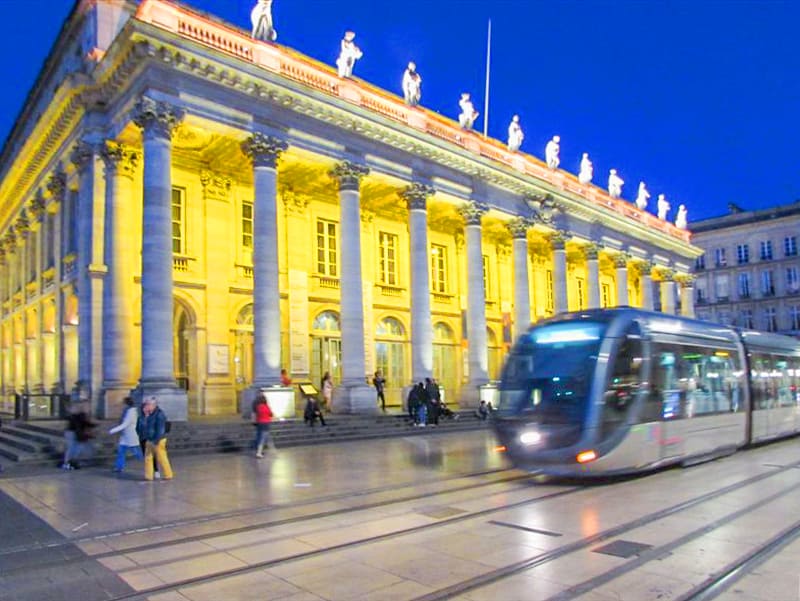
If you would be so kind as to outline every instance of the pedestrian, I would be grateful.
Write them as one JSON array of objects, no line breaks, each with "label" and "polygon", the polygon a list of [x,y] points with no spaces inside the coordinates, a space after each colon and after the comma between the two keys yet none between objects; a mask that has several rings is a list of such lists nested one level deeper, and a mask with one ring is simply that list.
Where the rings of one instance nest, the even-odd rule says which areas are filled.
[{"label": "pedestrian", "polygon": [[252,417],[256,430],[255,446],[256,448],[256,457],[263,458],[263,448],[266,441],[271,451],[276,449],[275,445],[269,433],[270,425],[273,415],[265,394],[260,391],[254,403]]},{"label": "pedestrian", "polygon": [[326,426],[323,414],[321,410],[319,402],[317,398],[313,396],[309,396],[308,395],[304,412],[304,421],[313,429],[316,419],[320,420],[322,426]]},{"label": "pedestrian", "polygon": [[322,378],[321,385],[323,400],[321,410],[326,411],[330,411],[332,402],[333,384],[333,380],[330,372],[326,371]]},{"label": "pedestrian", "polygon": [[373,384],[376,390],[377,396],[376,401],[381,401],[381,407],[383,412],[386,412],[386,403],[384,394],[386,381],[382,374],[381,369],[375,372],[373,379]]},{"label": "pedestrian", "polygon": [[487,404],[485,400],[481,400],[478,408],[476,414],[479,419],[483,421],[487,420],[489,415],[489,410]]},{"label": "pedestrian", "polygon": [[85,402],[79,401],[72,404],[67,422],[67,426],[64,433],[65,441],[65,451],[61,468],[67,470],[80,469],[79,458],[88,458],[91,454],[90,440],[93,436],[93,429],[96,424],[87,416]]},{"label": "pedestrian", "polygon": [[439,387],[433,379],[428,376],[425,380],[425,391],[429,405],[429,420],[433,425],[438,425],[440,413],[441,412]]},{"label": "pedestrian", "polygon": [[118,473],[123,471],[125,467],[127,453],[131,451],[137,459],[144,459],[136,429],[138,418],[138,412],[131,397],[125,397],[124,402],[124,411],[119,424],[108,431],[111,434],[121,433],[119,440],[115,463],[112,471]]},{"label": "pedestrian", "polygon": [[139,437],[145,441],[144,468],[144,479],[151,482],[154,478],[154,457],[163,480],[171,480],[174,475],[167,454],[167,418],[163,410],[158,406],[156,397],[149,397],[142,402],[142,415],[138,418],[137,429]]},{"label": "pedestrian", "polygon": [[283,387],[288,387],[292,385],[292,380],[288,373],[286,369],[281,369],[280,376],[280,382]]}]

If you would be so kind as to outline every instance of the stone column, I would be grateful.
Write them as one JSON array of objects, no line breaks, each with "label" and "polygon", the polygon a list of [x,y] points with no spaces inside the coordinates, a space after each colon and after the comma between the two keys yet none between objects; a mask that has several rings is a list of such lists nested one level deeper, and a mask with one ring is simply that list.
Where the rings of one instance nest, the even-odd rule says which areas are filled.
[{"label": "stone column", "polygon": [[333,410],[342,413],[374,413],[378,411],[374,392],[366,382],[366,374],[361,252],[360,180],[369,173],[368,168],[345,160],[336,165],[329,175],[338,183],[340,204],[340,255],[341,259],[340,292],[342,335],[342,382],[334,388]]},{"label": "stone column", "polygon": [[16,260],[17,247],[16,244],[16,236],[13,226],[11,226],[2,241],[5,251],[5,258],[6,264],[4,282],[7,290],[8,308],[6,319],[6,327],[8,328],[10,344],[7,350],[7,355],[8,369],[5,375],[4,384],[7,393],[12,393],[17,390],[18,382],[16,378],[16,374],[14,324],[14,300],[13,298],[15,290],[14,268]]},{"label": "stone column", "polygon": [[259,133],[255,133],[242,143],[242,151],[252,160],[254,186],[253,287],[254,358],[252,387],[256,390],[267,387],[280,385],[281,355],[281,329],[277,219],[277,161],[288,145],[285,141]]},{"label": "stone column", "polygon": [[430,270],[427,230],[427,199],[435,193],[433,187],[415,182],[401,191],[401,197],[407,202],[409,214],[411,293],[411,336],[412,358],[412,382],[419,382],[432,376],[433,364],[433,336],[431,312]]},{"label": "stone column", "polygon": [[48,179],[47,187],[50,194],[50,202],[47,209],[55,215],[53,230],[54,259],[53,264],[54,273],[53,277],[55,286],[54,295],[55,313],[53,355],[54,374],[50,392],[55,393],[64,393],[66,389],[63,365],[63,351],[64,347],[63,324],[62,265],[64,250],[62,246],[62,217],[65,205],[66,193],[66,175],[62,170],[58,170]]},{"label": "stone column", "polygon": [[188,405],[186,393],[178,387],[174,377],[173,358],[173,269],[171,219],[171,138],[173,131],[183,116],[183,110],[143,96],[137,104],[133,116],[133,122],[143,130],[143,206],[141,340],[142,369],[137,395],[155,396],[171,420],[186,420],[188,416]]},{"label": "stone column", "polygon": [[654,311],[653,293],[652,268],[652,263],[648,261],[643,261],[638,264],[638,268],[640,275],[641,308],[648,311]]},{"label": "stone column", "polygon": [[550,241],[553,251],[553,278],[554,312],[557,314],[568,311],[567,265],[565,242],[566,242],[564,233],[559,232],[550,236]]},{"label": "stone column", "polygon": [[599,308],[601,304],[599,277],[599,267],[598,246],[592,243],[587,245],[582,249],[587,262],[587,277],[588,299],[588,309],[594,309]]},{"label": "stone column", "polygon": [[488,382],[488,350],[487,346],[485,296],[483,272],[482,239],[481,219],[488,209],[486,204],[474,201],[461,206],[460,212],[465,222],[465,235],[467,266],[467,323],[469,382],[467,387],[462,393],[462,403],[467,406],[476,405],[478,401],[478,387]]},{"label": "stone column", "polygon": [[695,307],[694,284],[696,277],[691,275],[686,275],[681,277],[680,284],[681,282],[681,315],[686,317],[695,318]]},{"label": "stone column", "polygon": [[527,232],[531,225],[530,220],[517,217],[505,225],[513,237],[514,292],[514,321],[513,338],[516,339],[526,332],[531,323],[531,309],[528,261],[528,251]]},{"label": "stone column", "polygon": [[104,415],[113,415],[120,411],[122,398],[128,395],[135,384],[135,376],[131,368],[130,343],[134,334],[134,316],[130,301],[134,296],[134,282],[131,267],[134,263],[134,245],[130,232],[132,196],[131,191],[132,183],[140,157],[139,152],[109,139],[101,148],[101,155],[105,165],[105,177],[104,262],[108,270],[107,280],[103,290],[104,308],[102,321],[103,339],[103,373]]},{"label": "stone column", "polygon": [[30,236],[30,224],[26,213],[22,212],[17,219],[15,229],[18,235],[18,254],[17,275],[21,297],[20,309],[21,319],[21,346],[20,350],[21,356],[21,379],[22,389],[26,392],[30,392],[29,369],[29,354],[28,350],[29,344],[28,338],[27,285],[29,281],[27,271]]},{"label": "stone column", "polygon": [[11,313],[6,311],[4,305],[9,296],[8,292],[7,261],[6,251],[4,242],[0,239],[0,394],[2,394],[4,399],[10,393],[9,384],[10,378],[7,367],[9,349],[5,347],[5,342],[10,322],[9,315]]},{"label": "stone column", "polygon": [[44,284],[42,276],[44,255],[45,227],[45,203],[41,190],[36,193],[32,200],[29,211],[37,233],[35,247],[31,250],[35,255],[34,277],[37,283],[37,293],[38,297],[35,328],[36,333],[35,348],[35,364],[31,366],[32,382],[32,392],[39,394],[45,393],[45,343],[43,325],[45,304],[41,300],[44,296]]},{"label": "stone column", "polygon": [[630,305],[628,293],[628,272],[627,268],[628,256],[626,253],[619,253],[614,257],[614,261],[616,272],[616,276],[617,306],[625,306]]},{"label": "stone column", "polygon": [[676,294],[674,276],[675,275],[673,270],[666,269],[661,271],[661,280],[660,284],[661,292],[661,296],[662,312],[671,315],[676,315]]}]

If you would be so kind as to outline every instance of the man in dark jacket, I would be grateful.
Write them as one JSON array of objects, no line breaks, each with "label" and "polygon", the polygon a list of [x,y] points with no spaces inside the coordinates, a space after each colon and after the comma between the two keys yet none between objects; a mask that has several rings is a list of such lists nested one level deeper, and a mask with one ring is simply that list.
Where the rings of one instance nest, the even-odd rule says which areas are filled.
[{"label": "man in dark jacket", "polygon": [[155,397],[149,397],[142,402],[142,414],[137,421],[137,431],[139,438],[145,442],[144,476],[146,480],[154,480],[153,455],[163,480],[173,479],[173,472],[167,454],[166,446],[167,442],[167,419],[165,413],[159,408]]}]

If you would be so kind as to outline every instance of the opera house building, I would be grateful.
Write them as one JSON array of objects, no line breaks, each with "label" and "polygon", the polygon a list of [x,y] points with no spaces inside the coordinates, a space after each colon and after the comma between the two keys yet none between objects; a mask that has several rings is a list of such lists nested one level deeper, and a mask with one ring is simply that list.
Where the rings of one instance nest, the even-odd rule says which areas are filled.
[{"label": "opera house building", "polygon": [[569,310],[625,304],[693,316],[691,267],[701,251],[691,244],[689,232],[523,152],[459,126],[458,120],[404,102],[403,97],[355,78],[339,78],[336,69],[276,43],[254,40],[251,31],[165,0],[81,0],[76,3],[15,124],[0,159],[0,379],[4,405],[16,394],[65,394],[91,402],[95,416],[117,416],[124,395],[156,395],[172,420],[190,419],[194,415],[235,413],[253,390],[280,388],[282,368],[297,382],[318,383],[326,371],[334,377],[333,411],[351,413],[376,411],[372,374],[381,369],[387,381],[387,404],[400,406],[404,387],[430,376],[439,380],[450,406],[474,404],[480,387],[496,378],[513,338],[535,321]]}]

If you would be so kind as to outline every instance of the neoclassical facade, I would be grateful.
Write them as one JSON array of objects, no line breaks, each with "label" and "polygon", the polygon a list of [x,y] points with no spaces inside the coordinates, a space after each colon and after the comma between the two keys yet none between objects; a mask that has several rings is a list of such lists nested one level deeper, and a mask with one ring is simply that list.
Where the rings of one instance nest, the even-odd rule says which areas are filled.
[{"label": "neoclassical facade", "polygon": [[334,409],[343,412],[374,411],[376,401],[368,379],[379,368],[387,376],[389,403],[400,404],[402,387],[432,375],[443,384],[449,402],[473,403],[478,386],[496,377],[504,354],[516,334],[532,322],[562,311],[629,304],[671,312],[693,315],[690,269],[700,251],[691,245],[688,233],[561,170],[550,170],[538,159],[461,128],[458,124],[359,80],[339,78],[334,69],[275,44],[251,40],[248,32],[163,1],[79,0],[0,156],[0,382],[4,400],[16,392],[68,392],[91,401],[98,415],[117,415],[120,398],[132,391],[158,394],[173,420],[197,414],[234,413],[244,391],[278,384],[283,367],[298,381],[315,381],[328,370],[335,380]]}]

